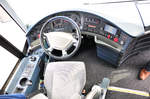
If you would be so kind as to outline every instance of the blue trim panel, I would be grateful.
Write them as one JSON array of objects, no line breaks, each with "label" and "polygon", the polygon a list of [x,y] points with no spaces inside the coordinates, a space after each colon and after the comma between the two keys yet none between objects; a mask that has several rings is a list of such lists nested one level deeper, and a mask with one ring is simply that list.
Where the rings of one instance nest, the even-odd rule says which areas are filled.
[{"label": "blue trim panel", "polygon": [[26,97],[22,94],[13,94],[9,95],[0,95],[0,99],[26,99]]},{"label": "blue trim panel", "polygon": [[5,91],[8,93],[12,93],[16,86],[22,74],[24,69],[25,69],[26,65],[29,60],[29,58],[25,57],[21,62],[18,67],[19,67],[19,68],[14,78],[11,82],[11,83],[8,88],[9,89]]},{"label": "blue trim panel", "polygon": [[[39,84],[39,75],[40,69],[39,64],[41,60],[41,59],[45,58],[45,54],[43,50],[41,49],[37,49],[36,51],[27,57],[24,58],[19,65],[19,67],[17,68],[19,68],[16,74],[12,80],[11,83],[6,91],[8,94],[19,93],[26,95],[27,95],[37,89]],[[23,77],[24,79],[24,77],[30,79],[28,80],[32,81],[32,85],[30,86],[25,86],[23,90],[18,90],[17,87],[18,89],[18,85],[20,85],[20,81]],[[29,71],[31,72],[31,76],[30,74],[28,75],[24,75],[25,72],[28,67],[29,63],[30,64],[34,65],[34,68],[30,70],[32,70],[33,71]],[[30,59],[30,56],[35,56],[37,58],[36,61],[32,62]]]}]

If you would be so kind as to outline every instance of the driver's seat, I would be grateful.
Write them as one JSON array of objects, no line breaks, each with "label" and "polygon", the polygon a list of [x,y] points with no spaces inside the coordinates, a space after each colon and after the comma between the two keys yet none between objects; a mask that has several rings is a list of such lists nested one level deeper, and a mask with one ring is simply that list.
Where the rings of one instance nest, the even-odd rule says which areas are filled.
[{"label": "driver's seat", "polygon": [[[86,81],[86,79],[85,64],[82,62],[75,62],[69,61],[71,62],[55,62],[49,63],[46,69],[44,83],[47,91],[48,99],[82,99],[81,97],[81,93]],[[32,99],[42,99],[43,96],[43,98],[46,97],[41,95],[41,94],[33,97]]]}]

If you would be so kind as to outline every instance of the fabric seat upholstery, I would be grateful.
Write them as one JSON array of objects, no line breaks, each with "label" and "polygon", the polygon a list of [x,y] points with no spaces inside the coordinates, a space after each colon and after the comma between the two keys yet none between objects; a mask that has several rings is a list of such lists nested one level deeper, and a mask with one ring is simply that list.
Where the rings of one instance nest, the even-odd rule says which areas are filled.
[{"label": "fabric seat upholstery", "polygon": [[[83,62],[71,61],[67,61],[65,62],[53,62],[48,64],[45,73],[44,82],[46,90],[47,90],[48,99],[81,99],[81,94],[82,90],[85,85],[86,81],[86,77],[85,64]],[[42,98],[46,99],[45,97]],[[40,95],[41,97],[43,96],[41,95]],[[35,99],[34,97],[33,99]]]}]

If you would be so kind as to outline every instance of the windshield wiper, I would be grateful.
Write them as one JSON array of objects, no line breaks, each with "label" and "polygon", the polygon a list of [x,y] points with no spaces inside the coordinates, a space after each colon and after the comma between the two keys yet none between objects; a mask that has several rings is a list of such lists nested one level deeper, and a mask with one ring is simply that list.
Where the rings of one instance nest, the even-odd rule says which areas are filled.
[{"label": "windshield wiper", "polygon": [[94,5],[105,4],[109,4],[118,3],[122,3],[133,2],[146,1],[150,1],[150,0],[127,0],[123,1],[119,1],[113,2],[109,2],[97,3],[99,2],[95,3],[84,3],[84,5]]}]

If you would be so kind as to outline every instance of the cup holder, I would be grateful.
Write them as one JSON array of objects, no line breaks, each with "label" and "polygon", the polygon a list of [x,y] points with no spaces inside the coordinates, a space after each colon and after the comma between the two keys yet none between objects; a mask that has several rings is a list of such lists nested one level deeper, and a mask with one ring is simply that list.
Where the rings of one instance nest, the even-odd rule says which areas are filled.
[{"label": "cup holder", "polygon": [[23,78],[20,80],[20,84],[22,87],[27,86],[31,86],[32,85],[32,81],[30,80],[27,79],[29,78]]},{"label": "cup holder", "polygon": [[26,86],[26,84],[28,81],[28,79],[26,78],[22,78],[20,81],[20,85],[22,86]]}]

